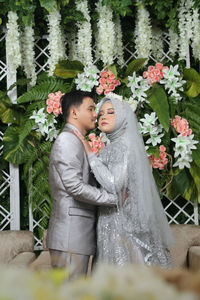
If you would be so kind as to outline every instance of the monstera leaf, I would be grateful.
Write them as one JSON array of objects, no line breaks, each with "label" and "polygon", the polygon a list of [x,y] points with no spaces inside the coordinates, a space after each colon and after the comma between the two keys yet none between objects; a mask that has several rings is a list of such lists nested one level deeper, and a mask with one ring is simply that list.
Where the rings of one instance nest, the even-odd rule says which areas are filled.
[{"label": "monstera leaf", "polygon": [[[12,123],[19,124],[22,117],[23,116],[21,110],[20,112],[20,107],[14,104],[12,104],[8,96],[6,95],[0,98],[0,118],[2,122],[3,123],[7,124]],[[0,96],[1,96],[3,92],[0,91]]]},{"label": "monstera leaf", "polygon": [[3,155],[4,159],[16,165],[21,164],[25,162],[30,151],[32,151],[33,147],[33,146],[29,137],[30,136],[22,131],[27,130],[28,132],[28,129],[24,127],[20,126],[13,125],[8,127],[4,134],[3,139]]},{"label": "monstera leaf", "polygon": [[186,88],[187,88],[186,92],[185,92],[187,96],[193,98],[199,95],[200,93],[200,75],[195,69],[189,68],[191,69],[184,69],[184,78],[187,82]]},{"label": "monstera leaf", "polygon": [[62,60],[57,64],[54,72],[56,76],[66,79],[70,78],[74,78],[76,77],[78,73],[82,73],[84,68],[84,65],[79,61],[72,61],[66,60]]}]

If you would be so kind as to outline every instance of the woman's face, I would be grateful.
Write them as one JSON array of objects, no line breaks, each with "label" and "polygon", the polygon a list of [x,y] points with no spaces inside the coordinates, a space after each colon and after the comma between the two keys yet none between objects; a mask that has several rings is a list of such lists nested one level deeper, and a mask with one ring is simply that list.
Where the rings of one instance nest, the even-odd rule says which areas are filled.
[{"label": "woman's face", "polygon": [[99,112],[98,119],[98,124],[99,128],[102,132],[109,133],[113,131],[115,122],[115,116],[113,104],[110,102],[105,102],[102,106]]}]

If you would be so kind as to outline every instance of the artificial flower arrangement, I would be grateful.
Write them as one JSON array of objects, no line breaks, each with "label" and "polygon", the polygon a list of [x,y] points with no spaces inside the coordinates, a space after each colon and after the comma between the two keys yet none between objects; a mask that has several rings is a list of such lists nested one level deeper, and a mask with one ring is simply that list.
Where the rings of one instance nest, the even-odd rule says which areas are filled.
[{"label": "artificial flower arrangement", "polygon": [[[48,183],[48,170],[49,154],[53,141],[62,129],[63,124],[60,99],[64,93],[73,89],[88,91],[92,91],[96,93],[97,102],[110,93],[115,93],[115,97],[118,97],[129,103],[136,115],[149,159],[156,182],[160,191],[173,198],[180,194],[185,198],[192,201],[200,201],[200,184],[199,180],[200,166],[200,135],[199,131],[200,121],[199,97],[200,91],[197,81],[200,80],[200,75],[193,69],[185,69],[182,75],[177,66],[165,66],[159,63],[145,67],[145,59],[136,59],[129,64],[125,70],[119,70],[113,65],[100,70],[94,64],[84,67],[80,61],[60,61],[57,65],[55,71],[56,76],[39,79],[37,85],[18,98],[18,104],[13,106],[12,117],[8,112],[10,106],[4,102],[4,114],[0,114],[2,121],[13,124],[5,131],[3,142],[3,158],[15,164],[25,164],[25,178],[27,177],[28,171],[31,165],[33,172],[36,165],[35,175],[29,179],[37,182],[37,189],[32,189],[32,198],[36,203],[38,184],[42,196],[44,187],[44,180]],[[99,130],[91,132],[88,138],[94,151],[97,155],[104,146],[105,138],[99,137]],[[49,192],[45,190],[45,196],[50,200]],[[47,178],[42,181],[38,179],[38,175]],[[23,118],[19,117],[24,114]]]}]

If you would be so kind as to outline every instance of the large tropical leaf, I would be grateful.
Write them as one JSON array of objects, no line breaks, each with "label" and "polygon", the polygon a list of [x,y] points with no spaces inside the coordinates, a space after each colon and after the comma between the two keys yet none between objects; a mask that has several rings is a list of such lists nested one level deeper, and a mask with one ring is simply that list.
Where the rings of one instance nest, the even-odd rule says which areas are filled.
[{"label": "large tropical leaf", "polygon": [[197,197],[198,197],[196,185],[191,175],[187,169],[185,168],[179,172],[175,177],[174,175],[173,184],[174,188],[187,200],[189,200],[193,202],[197,201]]},{"label": "large tropical leaf", "polygon": [[56,66],[54,73],[56,74],[56,76],[66,79],[69,78],[74,78],[76,77],[78,73],[82,73],[84,68],[84,65],[79,61],[73,61],[65,60],[61,60]]},{"label": "large tropical leaf", "polygon": [[195,69],[191,68],[187,69],[186,67],[184,70],[184,78],[187,82],[187,89],[185,93],[188,95],[186,96],[193,97],[191,98],[198,96],[200,93],[200,75]]},{"label": "large tropical leaf", "polygon": [[143,67],[145,62],[148,59],[146,58],[139,58],[137,59],[136,59],[130,62],[128,65],[124,75],[125,77],[130,76],[134,73],[132,72],[136,72],[138,71]]},{"label": "large tropical leaf", "polygon": [[[1,97],[0,102],[0,118],[3,123],[8,124],[12,123],[17,124],[19,124],[22,117],[23,116],[21,110],[20,112],[20,108],[16,105],[11,103],[11,102],[8,96],[7,95],[3,97]],[[1,90],[0,92],[0,96],[2,94]]]},{"label": "large tropical leaf", "polygon": [[191,174],[196,186],[196,188],[198,192],[197,199],[200,204],[200,168],[194,163],[192,163],[190,169],[189,168],[190,174]]},{"label": "large tropical leaf", "polygon": [[22,128],[18,126],[12,125],[14,126],[9,126],[5,132],[3,138],[3,146],[4,144],[3,151],[3,155],[4,159],[16,165],[21,164],[25,162],[27,158],[27,156],[32,149],[33,147],[31,143],[31,140],[24,133],[25,137],[23,139],[21,134]]},{"label": "large tropical leaf", "polygon": [[19,103],[23,103],[36,101],[41,100],[46,100],[48,97],[49,93],[60,91],[64,93],[68,92],[70,90],[70,86],[69,83],[67,83],[60,79],[53,78],[49,78],[49,79],[42,81],[39,84],[32,88],[17,99],[18,104]]},{"label": "large tropical leaf", "polygon": [[156,84],[154,84],[149,97],[148,98],[148,99],[153,110],[156,114],[159,120],[166,132],[168,132],[170,123],[169,108],[168,102],[166,94],[164,90],[160,85]]}]

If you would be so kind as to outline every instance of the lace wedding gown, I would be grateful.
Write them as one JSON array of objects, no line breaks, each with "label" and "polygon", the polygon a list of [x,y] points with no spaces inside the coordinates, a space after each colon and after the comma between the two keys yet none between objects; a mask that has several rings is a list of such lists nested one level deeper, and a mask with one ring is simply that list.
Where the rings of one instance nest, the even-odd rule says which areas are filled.
[{"label": "lace wedding gown", "polygon": [[[148,265],[157,265],[168,268],[171,264],[171,257],[168,249],[173,243],[173,238],[160,199],[145,150],[143,141],[138,128],[137,118],[133,113],[129,105],[123,101],[123,103],[116,99],[109,99],[113,103],[115,114],[115,126],[113,132],[107,135],[111,142],[100,153],[98,157],[92,153],[88,155],[91,170],[102,187],[116,196],[116,207],[99,207],[99,212],[97,228],[97,262],[105,262],[119,265],[123,265],[127,263],[140,263]],[[109,100],[104,97],[102,104]]]}]

